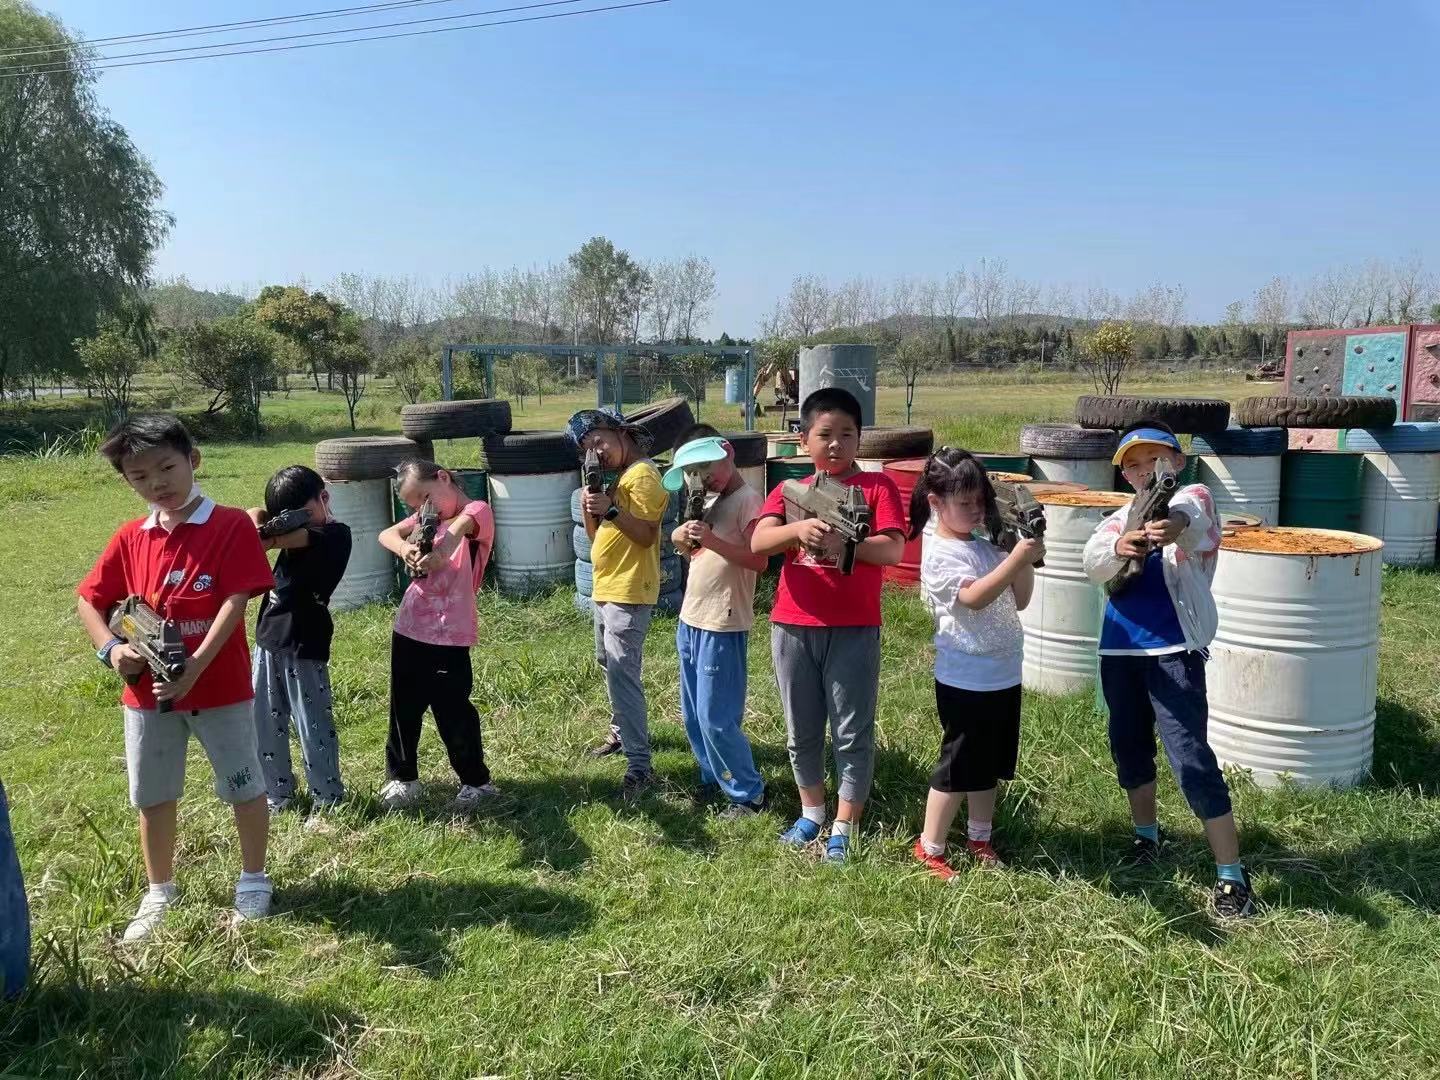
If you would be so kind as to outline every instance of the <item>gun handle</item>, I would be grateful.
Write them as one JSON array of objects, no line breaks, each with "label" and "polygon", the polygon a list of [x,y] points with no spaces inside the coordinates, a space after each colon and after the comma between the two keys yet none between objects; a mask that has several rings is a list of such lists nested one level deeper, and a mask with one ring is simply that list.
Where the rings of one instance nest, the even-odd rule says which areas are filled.
[{"label": "gun handle", "polygon": [[853,573],[856,560],[857,543],[852,541],[845,544],[842,551],[839,566],[840,572],[844,575],[849,575]]},{"label": "gun handle", "polygon": [[1043,558],[1036,561],[1032,564],[1032,569],[1041,569],[1045,566]]}]

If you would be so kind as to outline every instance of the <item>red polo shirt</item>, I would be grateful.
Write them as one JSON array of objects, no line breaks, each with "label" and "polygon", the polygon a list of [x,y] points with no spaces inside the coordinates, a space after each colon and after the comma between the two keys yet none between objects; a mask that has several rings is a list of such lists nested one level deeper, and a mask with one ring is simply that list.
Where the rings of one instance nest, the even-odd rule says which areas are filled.
[{"label": "red polo shirt", "polygon": [[[771,623],[824,627],[881,626],[882,566],[856,561],[851,575],[841,575],[837,560],[818,560],[802,549],[787,550],[771,615]],[[893,479],[881,473],[858,471],[845,482],[860,489],[872,511],[872,536],[891,531],[905,532],[906,525],[901,496]],[[760,514],[786,523],[803,518],[784,502],[782,486],[777,485],[770,493]],[[813,475],[801,482],[813,485]]]},{"label": "red polo shirt", "polygon": [[[103,614],[130,595],[138,595],[158,613],[178,624],[187,652],[193,654],[209,630],[225,598],[239,593],[251,598],[270,590],[274,578],[253,522],[242,509],[218,506],[207,497],[189,519],[168,532],[158,524],[156,514],[124,524],[113,536],[87,577],[77,586],[77,593]],[[174,703],[181,710],[206,709],[236,704],[252,698],[249,652],[243,618],[188,695]],[[157,707],[148,668],[136,685],[123,688],[122,703],[133,708],[150,710]]]}]

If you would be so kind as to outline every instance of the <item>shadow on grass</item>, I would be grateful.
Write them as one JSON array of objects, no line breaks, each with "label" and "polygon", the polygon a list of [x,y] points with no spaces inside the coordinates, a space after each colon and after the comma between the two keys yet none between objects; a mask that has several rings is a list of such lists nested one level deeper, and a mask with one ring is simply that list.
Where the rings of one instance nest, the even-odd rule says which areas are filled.
[{"label": "shadow on grass", "polygon": [[507,884],[416,877],[383,889],[359,888],[347,881],[320,881],[287,888],[278,896],[283,911],[289,918],[325,925],[341,936],[360,936],[389,945],[399,963],[415,968],[430,977],[441,977],[453,964],[446,942],[452,932],[478,927],[506,926],[521,934],[537,937],[566,935],[590,924],[594,915],[588,902],[555,890]]},{"label": "shadow on grass", "polygon": [[1410,708],[1392,700],[1381,698],[1376,704],[1374,755],[1370,778],[1366,786],[1407,790],[1429,797],[1440,795],[1440,734],[1430,719]]},{"label": "shadow on grass", "polygon": [[0,1008],[0,1076],[90,1076],[101,1077],[184,1076],[206,1077],[264,1071],[269,1075],[314,1075],[325,1064],[336,1060],[364,1023],[358,1015],[326,1005],[289,1001],[245,990],[186,990],[136,983],[82,985],[42,979],[17,1001]]}]

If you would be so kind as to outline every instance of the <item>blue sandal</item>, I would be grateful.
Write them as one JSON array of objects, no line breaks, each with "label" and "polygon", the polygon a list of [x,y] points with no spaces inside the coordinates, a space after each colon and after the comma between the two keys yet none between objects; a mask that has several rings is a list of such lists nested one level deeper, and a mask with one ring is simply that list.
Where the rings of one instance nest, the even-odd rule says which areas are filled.
[{"label": "blue sandal", "polygon": [[826,862],[837,863],[842,863],[847,860],[850,836],[832,833],[827,842],[824,858]]},{"label": "blue sandal", "polygon": [[782,844],[797,848],[802,848],[817,840],[821,831],[821,825],[802,817],[795,821],[792,826],[781,834],[779,839]]}]

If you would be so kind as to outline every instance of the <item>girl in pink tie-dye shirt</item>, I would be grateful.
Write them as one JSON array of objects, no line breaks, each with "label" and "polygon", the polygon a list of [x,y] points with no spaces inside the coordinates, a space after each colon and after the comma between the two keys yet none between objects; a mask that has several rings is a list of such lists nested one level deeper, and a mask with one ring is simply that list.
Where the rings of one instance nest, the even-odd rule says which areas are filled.
[{"label": "girl in pink tie-dye shirt", "polygon": [[[468,810],[496,792],[485,764],[479,714],[470,699],[473,677],[469,648],[476,643],[478,629],[475,600],[494,541],[494,516],[487,502],[470,499],[448,470],[430,461],[410,460],[396,469],[400,496],[413,514],[380,534],[379,543],[404,561],[413,576],[397,611],[392,635],[389,732],[386,747],[387,782],[379,797],[387,810],[411,804],[421,795],[416,756],[423,716],[428,707],[461,785],[454,806]],[[422,556],[415,541],[421,508],[428,502],[441,518],[430,553]]]}]

